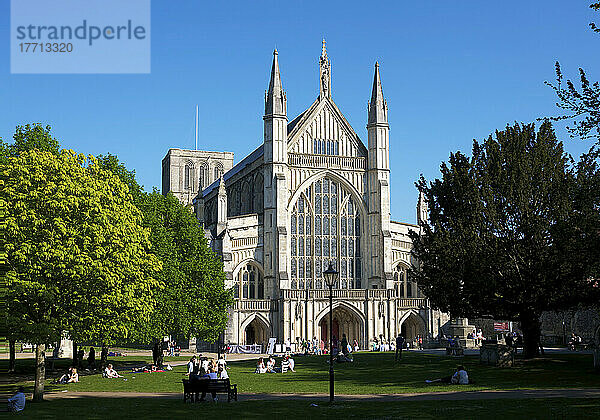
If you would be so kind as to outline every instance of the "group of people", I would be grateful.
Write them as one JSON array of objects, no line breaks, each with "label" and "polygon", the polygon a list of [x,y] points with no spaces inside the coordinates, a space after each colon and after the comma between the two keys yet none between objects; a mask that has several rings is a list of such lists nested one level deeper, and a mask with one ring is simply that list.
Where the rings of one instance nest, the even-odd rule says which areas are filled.
[{"label": "group of people", "polygon": [[258,360],[256,367],[255,373],[261,374],[266,373],[286,373],[288,370],[295,373],[295,362],[288,352],[283,357],[281,361],[281,366],[277,368],[275,359],[271,355],[266,363],[262,357]]},{"label": "group of people", "polygon": [[310,354],[319,355],[325,354],[326,348],[325,342],[323,340],[319,340],[315,337],[312,338],[314,339],[310,340],[303,339],[300,343],[300,347],[306,355]]},{"label": "group of people", "polygon": [[472,331],[467,334],[467,339],[470,339],[474,340],[475,345],[478,346],[482,344],[482,342],[485,338],[483,334],[481,329],[475,330],[477,329],[473,329]]},{"label": "group of people", "polygon": [[123,376],[118,373],[114,368],[112,364],[107,364],[102,374],[103,378],[123,378]]},{"label": "group of people", "polygon": [[62,384],[75,383],[79,382],[79,375],[76,367],[70,367],[67,372],[67,373],[64,374],[59,378],[54,381],[54,383],[58,384]]},{"label": "group of people", "polygon": [[522,335],[516,332],[508,332],[505,336],[505,342],[507,346],[512,347],[515,353],[516,355],[518,351],[518,347],[523,347],[523,339]]},{"label": "group of people", "polygon": [[581,336],[578,335],[574,333],[572,333],[570,338],[568,342],[568,349],[572,351],[576,350],[578,345],[581,345],[583,341]]},{"label": "group of people", "polygon": [[[86,349],[82,346],[78,348],[78,349],[74,357],[74,364],[76,368],[80,369],[84,369],[84,359],[86,359]],[[90,347],[87,356],[87,370],[96,370],[96,352],[94,347]],[[59,346],[56,346],[53,355],[54,358],[58,358],[58,354]],[[108,352],[106,348],[102,350],[101,357],[106,358],[102,356],[104,356],[104,352]]]},{"label": "group of people", "polygon": [[[219,380],[229,379],[227,371],[227,365],[224,356],[223,356],[216,361],[214,359],[210,359],[201,355],[198,357],[192,356],[187,364],[187,373],[190,381]],[[211,395],[214,402],[218,402],[216,392],[212,391]],[[206,396],[206,392],[202,392],[200,401],[205,401]]]}]

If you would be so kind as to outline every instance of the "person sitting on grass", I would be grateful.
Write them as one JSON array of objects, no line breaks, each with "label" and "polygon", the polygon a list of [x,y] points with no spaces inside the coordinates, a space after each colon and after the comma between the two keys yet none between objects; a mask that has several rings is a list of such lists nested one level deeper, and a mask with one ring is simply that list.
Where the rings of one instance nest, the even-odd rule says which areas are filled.
[{"label": "person sitting on grass", "polygon": [[108,364],[104,371],[103,376],[103,377],[108,378],[122,378],[123,376],[121,375],[114,369],[112,364]]},{"label": "person sitting on grass", "polygon": [[79,378],[77,370],[77,368],[72,368],[72,370],[68,380],[67,379],[67,383],[75,383],[79,382]]},{"label": "person sitting on grass", "polygon": [[293,358],[291,358],[289,354],[287,354],[283,357],[282,362],[282,367],[281,369],[282,373],[288,372],[286,371],[289,370],[292,372],[295,372],[294,368],[295,366],[295,362]]},{"label": "person sitting on grass", "polygon": [[431,380],[426,380],[426,383],[434,383],[439,382],[449,384],[453,384],[466,385],[470,383],[469,379],[468,374],[463,365],[459,365],[453,375],[437,379]]},{"label": "person sitting on grass", "polygon": [[260,374],[268,372],[267,371],[267,369],[264,363],[264,361],[262,357],[258,360],[255,372],[256,373]]},{"label": "person sitting on grass", "polygon": [[12,412],[20,412],[24,410],[26,399],[24,392],[24,386],[19,386],[17,393],[12,397],[8,399],[7,411]]},{"label": "person sitting on grass", "polygon": [[287,355],[283,357],[281,363],[281,371],[282,373],[286,373],[290,369],[289,356],[287,356]]},{"label": "person sitting on grass", "polygon": [[75,367],[70,367],[72,368],[69,368],[68,372],[64,374],[58,379],[54,381],[54,383],[59,384],[64,384],[76,382],[80,382],[79,381],[77,370]]},{"label": "person sitting on grass", "polygon": [[266,372],[273,373],[275,373],[275,361],[273,357],[270,357],[266,365]]}]

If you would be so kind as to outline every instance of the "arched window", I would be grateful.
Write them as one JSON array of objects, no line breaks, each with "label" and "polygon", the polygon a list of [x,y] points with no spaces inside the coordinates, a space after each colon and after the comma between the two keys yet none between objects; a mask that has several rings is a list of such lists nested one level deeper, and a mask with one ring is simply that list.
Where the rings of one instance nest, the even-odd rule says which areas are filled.
[{"label": "arched window", "polygon": [[394,287],[397,293],[397,296],[402,297],[406,297],[405,289],[407,276],[406,273],[406,269],[403,265],[399,264],[394,268]]},{"label": "arched window", "polygon": [[252,212],[253,196],[251,192],[251,188],[250,184],[246,181],[242,182],[241,200],[240,204],[241,210],[241,214],[248,214]]},{"label": "arched window", "polygon": [[248,263],[238,271],[238,272],[234,286],[234,296],[238,298],[241,294],[242,299],[264,299],[264,279],[260,270],[254,263]]},{"label": "arched window", "polygon": [[224,172],[223,165],[219,162],[218,161],[215,165],[214,170],[214,178],[213,182],[217,180],[222,176]]},{"label": "arched window", "polygon": [[184,175],[184,189],[193,189],[193,163],[189,162],[185,164]]},{"label": "arched window", "polygon": [[199,171],[199,189],[203,190],[205,188],[209,185],[208,178],[209,174],[209,170],[208,165],[205,163],[200,166]]},{"label": "arched window", "polygon": [[315,288],[319,289],[324,287],[322,272],[327,269],[330,262],[339,273],[339,287],[344,289],[361,288],[362,271],[360,246],[361,226],[359,211],[354,200],[349,192],[341,187],[338,182],[326,177],[315,182],[299,197],[293,208],[290,221],[291,231],[291,285],[293,289]]},{"label": "arched window", "polygon": [[420,297],[423,295],[420,291],[416,282],[410,280],[408,274],[407,268],[402,264],[398,264],[394,269],[394,287],[399,297],[412,298]]}]

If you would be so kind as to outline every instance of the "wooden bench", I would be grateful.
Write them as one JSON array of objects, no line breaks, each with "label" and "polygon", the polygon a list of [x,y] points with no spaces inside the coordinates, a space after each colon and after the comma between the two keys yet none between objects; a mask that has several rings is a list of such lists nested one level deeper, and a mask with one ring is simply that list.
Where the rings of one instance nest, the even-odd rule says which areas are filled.
[{"label": "wooden bench", "polygon": [[208,394],[212,392],[217,393],[227,393],[229,403],[233,399],[237,402],[237,384],[231,384],[229,379],[199,379],[195,380],[183,379],[184,395],[184,402],[187,402],[188,398],[191,402],[195,402],[199,401],[199,394],[205,392]]},{"label": "wooden bench", "polygon": [[593,343],[585,342],[578,342],[573,345],[573,351],[578,351],[591,349],[593,347]]}]

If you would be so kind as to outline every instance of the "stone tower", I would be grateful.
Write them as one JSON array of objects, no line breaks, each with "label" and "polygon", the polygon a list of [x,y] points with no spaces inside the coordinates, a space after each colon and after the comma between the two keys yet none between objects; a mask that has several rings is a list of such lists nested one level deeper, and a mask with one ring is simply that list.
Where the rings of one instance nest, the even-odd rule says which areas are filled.
[{"label": "stone tower", "polygon": [[376,63],[371,99],[368,105],[368,122],[367,126],[368,136],[368,188],[369,194],[368,198],[370,245],[369,253],[371,258],[369,281],[371,287],[375,286],[379,288],[393,288],[392,269],[389,258],[384,257],[391,253],[392,248],[390,228],[390,197],[389,180],[390,176],[389,157],[389,128],[387,114],[388,110],[386,100],[384,99],[378,63]]},{"label": "stone tower", "polygon": [[264,273],[267,294],[275,296],[276,290],[267,290],[272,287],[289,288],[289,281],[286,264],[287,232],[286,226],[288,193],[287,180],[288,165],[287,152],[288,143],[287,130],[287,105],[286,94],[282,86],[278,60],[278,53],[276,49],[273,53],[273,59],[270,80],[265,99],[264,132],[264,233],[265,254]]}]

